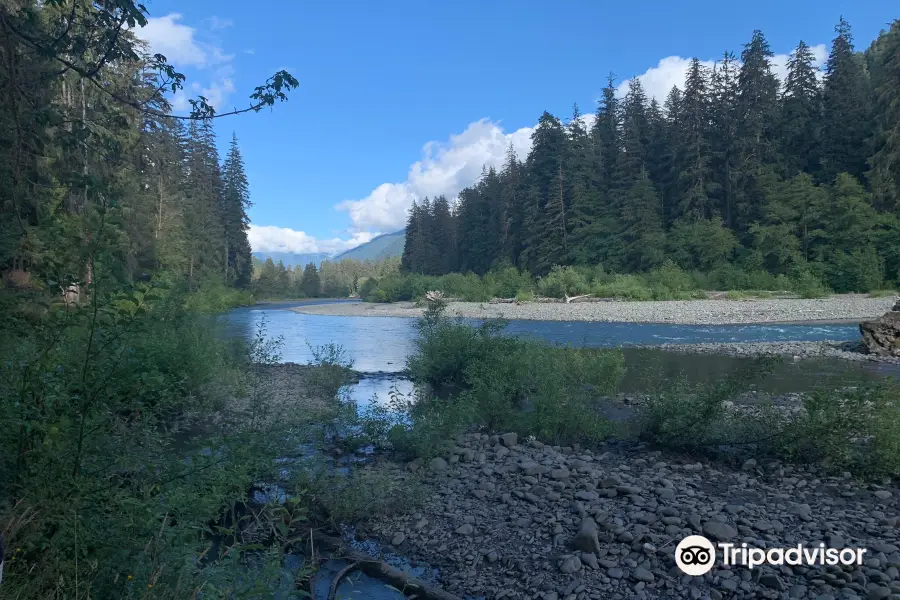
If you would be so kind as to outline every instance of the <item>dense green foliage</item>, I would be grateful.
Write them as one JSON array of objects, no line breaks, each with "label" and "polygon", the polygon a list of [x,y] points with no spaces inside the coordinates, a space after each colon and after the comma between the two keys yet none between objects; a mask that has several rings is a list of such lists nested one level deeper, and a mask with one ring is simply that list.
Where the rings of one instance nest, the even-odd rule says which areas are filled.
[{"label": "dense green foliage", "polygon": [[[554,266],[545,276],[534,279],[528,274],[511,267],[490,271],[483,276],[455,273],[432,277],[415,273],[400,273],[368,281],[360,287],[360,297],[370,302],[421,301],[428,290],[440,290],[452,298],[466,301],[483,302],[496,298],[530,301],[535,295],[552,298],[562,298],[583,295],[624,300],[686,300],[706,297],[706,291],[729,291],[732,298],[779,294],[794,294],[808,299],[827,295],[828,291],[817,277],[807,271],[775,275],[763,269],[745,271],[733,264],[724,264],[707,273],[699,271],[686,272],[670,259],[645,273],[619,274],[606,272],[602,268],[579,265],[566,267]],[[866,274],[868,267],[864,267],[855,275]]]},{"label": "dense green foliage", "polygon": [[[254,574],[234,568],[245,557],[235,538],[220,537],[222,553],[211,547],[212,536],[235,524],[225,516],[245,500],[253,481],[270,475],[276,446],[286,442],[285,431],[255,419],[267,412],[252,401],[257,384],[250,366],[274,359],[264,344],[235,348],[215,338],[210,317],[203,314],[250,302],[251,257],[247,236],[248,184],[236,139],[220,164],[212,121],[218,115],[203,97],[191,101],[190,116],[171,115],[166,95],[183,89],[184,79],[161,55],[149,55],[133,32],[148,23],[144,7],[131,1],[16,0],[0,2],[0,435],[0,530],[8,551],[1,598],[46,598],[193,597],[202,586],[204,597],[242,597],[262,582],[277,584],[281,545],[258,547],[259,564],[277,567]],[[282,71],[251,93],[250,107],[229,113],[252,112],[284,100],[297,81]],[[238,398],[250,403],[252,419],[213,423]],[[210,431],[188,435],[190,425]]]},{"label": "dense green foliage", "polygon": [[729,53],[710,70],[696,59],[690,65],[683,90],[674,88],[663,106],[648,100],[639,80],[630,80],[625,98],[618,98],[610,79],[592,122],[582,119],[577,107],[567,125],[545,111],[532,136],[533,148],[522,163],[511,150],[501,170],[486,169],[477,184],[462,191],[453,209],[443,196],[415,203],[409,214],[402,267],[409,272],[435,276],[457,271],[483,274],[508,264],[542,277],[558,265],[602,265],[607,271],[628,274],[648,272],[670,259],[686,271],[708,272],[735,267],[742,272],[788,276],[839,292],[868,292],[900,278],[900,151],[900,68],[900,21],[896,21],[863,53],[855,52],[848,24],[841,19],[821,81],[810,48],[802,41],[791,55],[784,83],[774,75],[771,49],[759,30],[744,47],[739,62]]}]

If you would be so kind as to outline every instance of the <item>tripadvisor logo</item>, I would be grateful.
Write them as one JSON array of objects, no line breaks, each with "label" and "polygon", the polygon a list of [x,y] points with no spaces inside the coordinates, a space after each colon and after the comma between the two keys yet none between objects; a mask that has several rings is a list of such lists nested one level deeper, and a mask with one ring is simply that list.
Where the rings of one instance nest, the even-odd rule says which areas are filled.
[{"label": "tripadvisor logo", "polygon": [[[806,547],[802,544],[789,548],[774,548],[766,549],[750,547],[746,544],[719,543],[718,548],[722,549],[721,562],[723,566],[745,566],[749,569],[762,565],[782,566],[787,565],[805,565],[809,566],[826,565],[861,565],[867,549],[855,548],[826,548],[824,542],[814,547]],[[717,555],[716,548],[710,540],[703,536],[691,535],[682,540],[675,549],[675,561],[680,570],[687,575],[700,576],[710,571],[716,563]]]}]

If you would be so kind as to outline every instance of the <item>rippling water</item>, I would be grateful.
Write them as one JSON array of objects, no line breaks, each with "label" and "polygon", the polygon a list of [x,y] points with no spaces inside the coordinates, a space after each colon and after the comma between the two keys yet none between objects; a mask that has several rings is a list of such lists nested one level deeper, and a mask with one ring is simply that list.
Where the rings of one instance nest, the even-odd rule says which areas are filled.
[{"label": "rippling water", "polygon": [[[858,326],[851,324],[690,325],[542,321],[511,320],[506,330],[507,334],[531,337],[557,343],[589,347],[623,347],[628,371],[620,391],[629,392],[645,389],[653,378],[669,378],[681,375],[695,381],[720,378],[743,364],[748,359],[726,356],[682,354],[649,349],[628,348],[629,345],[743,342],[813,341],[831,340],[850,341],[859,338]],[[234,310],[225,317],[224,322],[228,334],[250,339],[263,319],[267,321],[268,335],[283,338],[282,361],[305,363],[313,358],[310,348],[328,343],[340,344],[352,359],[356,370],[364,372],[398,372],[404,369],[407,356],[414,350],[415,321],[407,318],[307,315],[285,310],[301,302],[262,305]],[[804,390],[816,385],[849,385],[900,373],[896,365],[846,361],[838,359],[818,359],[784,364],[763,381],[758,382],[760,389],[777,393]],[[410,383],[381,380],[363,380],[354,392],[354,396],[370,398],[374,393],[385,399],[393,384],[401,385],[401,391],[410,391]]]}]

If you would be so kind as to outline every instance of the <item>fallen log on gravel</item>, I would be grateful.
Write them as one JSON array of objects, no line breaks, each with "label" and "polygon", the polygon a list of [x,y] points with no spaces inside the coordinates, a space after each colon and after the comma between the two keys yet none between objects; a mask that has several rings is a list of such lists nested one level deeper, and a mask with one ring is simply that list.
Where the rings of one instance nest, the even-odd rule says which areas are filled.
[{"label": "fallen log on gravel", "polygon": [[310,537],[316,545],[323,546],[354,564],[342,574],[357,569],[372,577],[385,582],[396,588],[406,595],[413,595],[422,600],[463,600],[457,596],[430,586],[425,582],[401,570],[371,556],[354,549],[341,539],[321,534],[311,533]]}]

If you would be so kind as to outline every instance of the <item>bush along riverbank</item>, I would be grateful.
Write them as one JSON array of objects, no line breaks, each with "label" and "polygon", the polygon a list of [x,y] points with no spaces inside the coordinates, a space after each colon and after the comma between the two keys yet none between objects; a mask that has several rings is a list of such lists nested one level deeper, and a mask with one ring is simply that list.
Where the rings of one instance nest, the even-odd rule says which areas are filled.
[{"label": "bush along riverbank", "polygon": [[[601,266],[556,266],[540,278],[512,267],[499,267],[482,275],[455,273],[436,276],[402,272],[369,279],[360,287],[359,296],[369,302],[421,301],[426,291],[437,289],[454,298],[472,302],[486,302],[496,298],[528,302],[538,299],[600,298],[637,301],[702,299],[712,296],[728,299],[767,298],[782,296],[806,298],[822,298],[833,292],[809,271],[801,270],[790,275],[773,275],[763,270],[743,270],[732,265],[705,272],[683,270],[673,262],[667,261],[663,265],[643,273],[619,274],[605,271]],[[864,292],[879,296],[893,292],[866,288]]]},{"label": "bush along riverbank", "polygon": [[[770,368],[776,359],[762,359],[726,380],[695,386],[670,381],[624,407],[609,397],[623,371],[619,352],[558,348],[500,337],[491,323],[477,330],[443,317],[441,303],[432,302],[421,324],[417,350],[408,365],[411,376],[425,385],[414,400],[399,395],[361,415],[352,445],[375,443],[406,468],[392,471],[397,482],[415,482],[425,499],[414,511],[369,519],[355,530],[392,545],[397,552],[441,568],[441,585],[460,596],[495,598],[884,598],[900,593],[897,482],[900,466],[898,386],[890,380],[867,389],[821,390],[781,399],[746,393],[749,381]],[[869,549],[863,565],[742,569],[719,566],[704,577],[685,577],[674,565],[674,546],[688,534],[764,548],[809,544]]]}]

